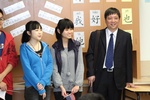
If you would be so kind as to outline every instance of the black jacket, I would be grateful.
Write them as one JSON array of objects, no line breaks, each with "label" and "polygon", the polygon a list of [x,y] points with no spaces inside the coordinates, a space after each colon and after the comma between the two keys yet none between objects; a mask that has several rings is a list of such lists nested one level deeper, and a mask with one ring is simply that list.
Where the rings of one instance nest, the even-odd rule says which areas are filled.
[{"label": "black jacket", "polygon": [[[60,55],[61,50],[64,50],[63,43],[62,45],[62,40],[59,40],[55,42],[52,46],[55,50],[55,52],[56,62],[58,66],[58,71],[60,75],[61,73],[62,64],[61,53]],[[75,56],[75,71],[76,71],[78,60],[78,51],[80,44],[81,43],[75,40],[69,39],[68,44],[68,51],[73,50],[74,50]]]}]

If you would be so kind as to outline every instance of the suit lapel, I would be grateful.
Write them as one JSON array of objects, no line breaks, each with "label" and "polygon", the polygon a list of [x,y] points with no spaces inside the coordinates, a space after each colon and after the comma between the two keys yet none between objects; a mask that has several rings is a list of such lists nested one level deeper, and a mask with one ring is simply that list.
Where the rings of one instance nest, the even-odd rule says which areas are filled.
[{"label": "suit lapel", "polygon": [[[105,33],[105,30],[101,31],[101,34],[100,34],[100,40],[102,42],[102,45],[106,52],[106,33]],[[101,46],[99,45],[100,48]],[[100,44],[100,43],[99,43]]]}]

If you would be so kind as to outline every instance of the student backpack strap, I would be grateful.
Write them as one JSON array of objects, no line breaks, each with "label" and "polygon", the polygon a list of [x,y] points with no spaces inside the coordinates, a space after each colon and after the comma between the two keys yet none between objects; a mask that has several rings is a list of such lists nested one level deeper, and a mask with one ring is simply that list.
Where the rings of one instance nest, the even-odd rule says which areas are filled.
[{"label": "student backpack strap", "polygon": [[[95,67],[97,59],[98,48],[98,44],[100,36],[100,30],[96,30],[96,38],[94,52],[94,60],[93,67],[95,71],[96,65]],[[89,88],[88,86],[88,91],[86,92],[90,93],[93,93],[93,83],[90,83]]]}]

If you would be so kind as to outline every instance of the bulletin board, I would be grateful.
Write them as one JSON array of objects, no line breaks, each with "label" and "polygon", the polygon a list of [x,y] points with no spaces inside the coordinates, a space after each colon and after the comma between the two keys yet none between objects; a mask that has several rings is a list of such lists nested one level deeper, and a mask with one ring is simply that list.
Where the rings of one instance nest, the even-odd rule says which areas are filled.
[{"label": "bulletin board", "polygon": [[44,33],[42,40],[49,44],[51,46],[56,40],[54,31],[57,23],[61,18],[67,18],[71,19],[74,23],[75,28],[73,38],[81,42],[83,49],[83,53],[86,53],[88,46],[89,38],[91,31],[104,28],[106,27],[104,17],[104,13],[107,8],[111,7],[115,7],[119,9],[121,13],[120,28],[131,33],[133,44],[133,70],[134,70],[133,74],[135,78],[140,78],[140,57],[139,26],[139,0],[0,0],[0,8],[3,9],[5,15],[5,19],[4,28],[3,30],[13,35],[18,53],[19,55],[19,49],[21,44],[21,40],[22,34],[25,28],[26,27],[24,27],[27,22],[31,20],[35,20],[39,21],[42,25]]}]

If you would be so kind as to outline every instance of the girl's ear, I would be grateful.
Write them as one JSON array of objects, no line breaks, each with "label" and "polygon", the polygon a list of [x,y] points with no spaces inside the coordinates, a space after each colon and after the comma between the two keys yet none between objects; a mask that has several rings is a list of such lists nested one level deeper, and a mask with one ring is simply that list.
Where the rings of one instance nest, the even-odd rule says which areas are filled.
[{"label": "girl's ear", "polygon": [[31,35],[31,34],[28,30],[27,33],[30,37]]},{"label": "girl's ear", "polygon": [[60,35],[60,30],[58,29],[57,30],[57,31]]}]

